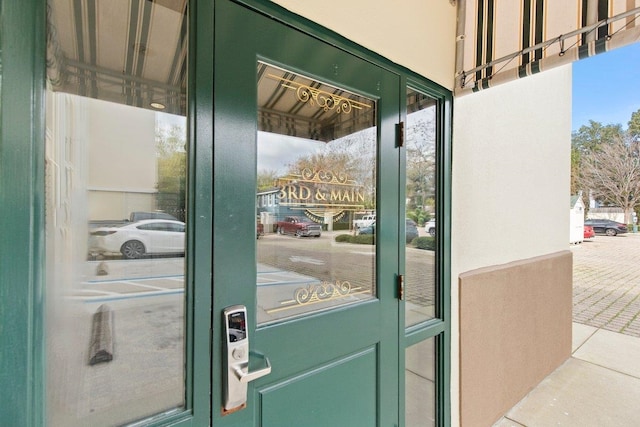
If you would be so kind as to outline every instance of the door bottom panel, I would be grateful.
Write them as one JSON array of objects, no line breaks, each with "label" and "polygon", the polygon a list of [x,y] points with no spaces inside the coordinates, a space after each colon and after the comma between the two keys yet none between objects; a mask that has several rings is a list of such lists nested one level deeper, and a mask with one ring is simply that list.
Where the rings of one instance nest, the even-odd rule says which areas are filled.
[{"label": "door bottom panel", "polygon": [[284,380],[259,391],[262,425],[264,427],[298,426],[315,427],[337,426],[366,427],[377,425],[376,417],[377,375],[377,347],[373,347],[318,368]]}]

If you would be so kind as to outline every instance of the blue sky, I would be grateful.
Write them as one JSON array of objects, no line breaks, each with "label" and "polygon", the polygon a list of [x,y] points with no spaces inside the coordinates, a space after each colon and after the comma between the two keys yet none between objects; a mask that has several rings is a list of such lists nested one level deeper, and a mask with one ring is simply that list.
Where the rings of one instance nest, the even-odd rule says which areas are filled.
[{"label": "blue sky", "polygon": [[577,130],[580,126],[588,124],[589,120],[597,121],[603,124],[621,124],[625,130],[632,113],[640,108],[640,42],[620,48],[582,60],[573,63],[573,102],[572,129]]}]

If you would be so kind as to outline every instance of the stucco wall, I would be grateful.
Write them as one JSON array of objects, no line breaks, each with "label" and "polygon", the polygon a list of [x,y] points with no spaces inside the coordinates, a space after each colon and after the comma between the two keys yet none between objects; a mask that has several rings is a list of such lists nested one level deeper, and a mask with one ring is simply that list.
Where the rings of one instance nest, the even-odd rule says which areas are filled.
[{"label": "stucco wall", "polygon": [[569,65],[456,99],[454,103],[452,217],[452,252],[451,256],[452,278],[452,425],[459,425],[459,334],[466,331],[459,331],[458,281],[461,274],[469,271],[560,252],[568,248],[569,220],[566,203],[569,197],[571,114],[571,66]]},{"label": "stucco wall", "polygon": [[434,1],[408,0],[400,2],[393,2],[385,0],[352,0],[348,1],[328,0],[319,1],[303,0],[274,0],[274,2],[292,11],[334,31],[355,42],[452,90],[454,86],[456,9],[448,0]]},{"label": "stucco wall", "polygon": [[85,99],[88,126],[86,138],[88,142],[88,182],[84,183],[88,191],[88,211],[90,220],[121,219],[128,218],[131,211],[154,210],[157,179],[157,164],[155,130],[155,112],[119,104],[93,99]]},{"label": "stucco wall", "polygon": [[461,274],[459,278],[460,336],[460,383],[460,426],[491,426],[548,375],[566,360],[571,355],[572,315],[572,253],[568,250],[557,253],[475,270]]},{"label": "stucco wall", "polygon": [[88,186],[92,188],[126,191],[154,192],[157,180],[156,163],[155,113],[152,111],[104,101],[89,99],[87,103],[89,146],[89,167]]}]

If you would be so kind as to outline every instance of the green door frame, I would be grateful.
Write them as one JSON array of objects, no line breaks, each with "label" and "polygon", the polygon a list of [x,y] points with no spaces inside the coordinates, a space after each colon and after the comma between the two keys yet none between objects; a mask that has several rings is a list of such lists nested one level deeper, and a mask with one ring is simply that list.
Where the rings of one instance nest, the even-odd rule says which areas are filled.
[{"label": "green door frame", "polygon": [[[44,101],[45,97],[46,0],[0,0],[0,216],[3,222],[3,237],[0,241],[0,381],[3,385],[0,408],[4,421],[12,425],[37,426],[46,424],[45,283]],[[187,338],[189,343],[201,343],[188,349],[187,401],[190,412],[157,418],[157,424],[171,422],[175,425],[207,425],[210,418],[209,393],[211,369],[208,348],[211,335],[211,294],[210,279],[213,241],[195,230],[212,230],[212,183],[204,178],[212,169],[213,101],[213,1],[192,0],[190,32],[191,48],[188,97],[190,139],[193,147],[190,153],[189,232],[189,250],[191,254],[187,267],[190,291]],[[439,319],[402,331],[399,351],[403,354],[404,347],[432,336],[438,336],[439,355],[437,364],[439,425],[450,425],[450,282],[451,150],[452,92],[309,20],[300,17],[266,0],[237,1],[373,63],[401,75],[403,87],[408,83],[439,100],[439,140],[442,144],[439,157],[439,211],[440,225],[438,247],[440,253],[438,282],[441,286]]]},{"label": "green door frame", "polygon": [[[45,154],[46,0],[0,1],[0,211],[5,229],[0,244],[0,377],[2,385],[0,411],[4,424],[18,426],[46,426],[46,364],[45,219],[44,159]],[[209,344],[211,333],[211,276],[212,242],[211,233],[200,231],[198,241],[192,237],[200,230],[211,231],[212,211],[211,205],[212,183],[207,177],[212,169],[213,95],[211,78],[213,71],[213,45],[191,43],[189,70],[188,124],[191,146],[189,153],[189,171],[188,250],[192,255],[186,261],[187,276],[186,348],[186,393],[187,411],[159,415],[152,420],[152,424],[207,426],[210,421],[210,369]],[[213,5],[206,1],[194,1],[190,11],[190,40],[213,40]]]},{"label": "green door frame", "polygon": [[0,4],[0,65],[1,69],[0,98],[0,213],[3,219],[3,237],[0,241],[0,381],[3,385],[0,406],[4,421],[12,425],[34,426],[43,424],[43,411],[35,410],[44,400],[43,276],[44,272],[43,252],[44,248],[44,151],[43,124],[45,11],[41,1],[12,2],[3,0]]},{"label": "green door frame", "polygon": [[[450,374],[451,370],[450,359],[451,337],[451,298],[450,285],[451,281],[450,264],[451,242],[451,164],[452,97],[449,92],[420,77],[405,72],[402,82],[402,88],[410,88],[438,100],[436,115],[437,120],[436,137],[437,145],[436,156],[437,172],[436,181],[437,185],[436,198],[436,218],[441,218],[436,240],[436,284],[439,295],[436,308],[436,318],[404,329],[403,322],[399,322],[401,329],[399,350],[401,354],[400,361],[400,371],[404,370],[403,350],[428,338],[436,338],[436,364],[435,368],[436,386],[436,417],[438,426],[448,426],[451,422]],[[406,121],[406,102],[402,102],[404,120]],[[405,317],[404,304],[400,314],[401,320]],[[404,378],[401,374],[401,389],[404,390]],[[401,410],[401,426],[404,422],[404,411]],[[401,200],[404,196],[405,188],[400,188]]]}]

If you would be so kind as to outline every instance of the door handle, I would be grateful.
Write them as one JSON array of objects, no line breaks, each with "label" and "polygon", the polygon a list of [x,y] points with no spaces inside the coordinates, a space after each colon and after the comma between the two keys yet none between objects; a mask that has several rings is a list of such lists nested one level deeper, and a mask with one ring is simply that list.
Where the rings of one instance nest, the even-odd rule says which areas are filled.
[{"label": "door handle", "polygon": [[271,365],[269,360],[267,356],[261,354],[256,352],[250,352],[250,354],[254,354],[259,356],[264,359],[266,366],[256,371],[250,372],[248,370],[248,362],[244,363],[240,366],[237,365],[233,367],[234,372],[241,384],[245,384],[262,377],[267,375],[271,373]]},{"label": "door handle", "polygon": [[[271,365],[268,357],[256,352],[250,352],[247,322],[247,311],[245,306],[238,305],[225,308],[223,312],[225,344],[224,359],[224,374],[223,372],[225,390],[223,410],[223,414],[231,413],[246,407],[248,383],[271,373]],[[250,353],[261,357],[265,363],[265,367],[251,372],[249,370],[249,357]]]}]

